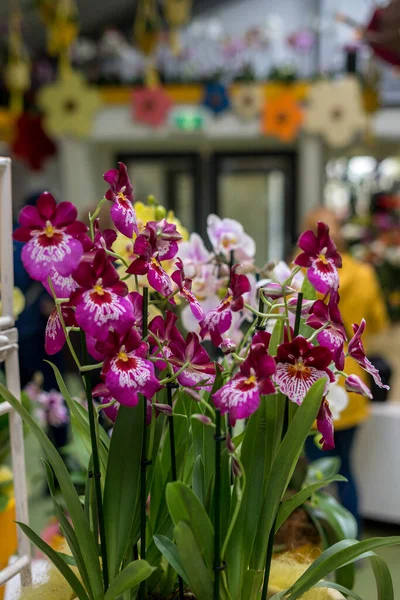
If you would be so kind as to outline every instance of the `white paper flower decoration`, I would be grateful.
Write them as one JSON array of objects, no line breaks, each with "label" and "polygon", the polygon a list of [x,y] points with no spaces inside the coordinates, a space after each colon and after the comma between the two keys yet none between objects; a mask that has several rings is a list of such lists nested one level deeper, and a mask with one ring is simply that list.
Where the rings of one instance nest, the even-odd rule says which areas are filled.
[{"label": "white paper flower decoration", "polygon": [[366,121],[360,84],[356,78],[351,75],[337,81],[321,81],[314,84],[310,90],[307,110],[305,111],[304,130],[310,133],[320,134],[331,147],[341,147],[349,145],[356,135],[365,129]]}]

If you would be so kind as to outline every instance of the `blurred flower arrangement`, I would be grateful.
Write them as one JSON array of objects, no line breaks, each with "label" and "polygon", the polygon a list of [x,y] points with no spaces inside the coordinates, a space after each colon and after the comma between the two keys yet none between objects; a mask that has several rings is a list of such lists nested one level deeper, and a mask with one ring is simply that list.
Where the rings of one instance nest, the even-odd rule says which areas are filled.
[{"label": "blurred flower arrangement", "polygon": [[[335,472],[309,481],[304,476],[296,494],[285,496],[305,441],[315,424],[322,449],[334,448],[334,423],[327,392],[338,377],[344,378],[347,389],[360,394],[371,394],[360,378],[343,373],[345,354],[350,355],[383,388],[378,372],[365,356],[362,340],[366,321],[353,325],[353,335],[348,341],[339,310],[339,270],[342,260],[324,223],[318,223],[317,234],[306,230],[297,241],[301,251],[292,266],[268,264],[261,269],[254,264],[255,242],[237,221],[210,215],[207,222],[209,248],[197,234],[185,238],[179,222],[151,200],[151,206],[135,205],[127,168],[121,163],[103,175],[108,188],[86,226],[77,219],[77,208],[69,202],[58,203],[45,191],[34,206],[22,209],[14,239],[23,242],[22,260],[27,272],[51,291],[55,305],[46,330],[46,352],[54,354],[67,344],[85,386],[87,406],[72,398],[56,366],[52,365],[61,391],[36,396],[48,421],[57,426],[66,419],[65,399],[78,441],[87,449],[85,494],[79,498],[72,479],[57,451],[34,417],[0,384],[0,393],[20,414],[44,448],[46,477],[61,531],[69,548],[59,554],[24,523],[20,528],[60,571],[70,598],[114,600],[129,590],[136,599],[195,597],[199,600],[267,597],[275,535],[294,511],[323,487],[339,479]],[[352,580],[339,569],[378,547],[400,542],[399,537],[358,542],[353,539],[333,544],[276,598],[297,599],[336,569],[336,583],[322,582],[324,588],[334,587],[347,593]],[[379,589],[390,576],[382,560],[373,555],[379,564],[375,572]],[[107,205],[116,230],[100,230],[100,215]],[[104,430],[98,419],[103,412],[114,422],[111,438]],[[48,598],[52,581],[40,587],[41,598]],[[60,486],[62,504],[55,492],[55,480]],[[72,344],[73,338],[80,338],[81,352]],[[35,591],[27,589],[20,598],[30,598]]]}]

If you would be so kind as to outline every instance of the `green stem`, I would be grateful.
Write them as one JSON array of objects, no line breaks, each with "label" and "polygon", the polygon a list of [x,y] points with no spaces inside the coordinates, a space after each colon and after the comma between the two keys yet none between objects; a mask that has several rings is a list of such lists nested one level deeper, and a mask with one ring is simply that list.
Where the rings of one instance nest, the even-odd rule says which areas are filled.
[{"label": "green stem", "polygon": [[[107,550],[105,532],[105,526],[102,499],[101,485],[100,480],[101,474],[96,432],[95,413],[93,403],[91,378],[90,373],[85,373],[83,376],[88,407],[88,413],[90,430],[91,444],[93,463],[93,472],[95,492],[96,502],[99,524],[102,565],[103,572],[104,590],[107,591],[109,585],[108,576],[108,567]],[[84,362],[88,363],[88,357],[85,334],[81,330],[81,335],[82,357]]]},{"label": "green stem", "polygon": [[[242,463],[237,455],[235,453],[235,458],[239,464],[242,474],[241,478],[243,482],[240,488],[237,492],[237,500],[235,508],[224,542],[222,547],[221,554],[222,558],[224,558],[228,545],[229,541],[237,520],[240,510],[244,493],[246,488],[246,480],[245,471]],[[237,480],[239,486],[239,477]]]},{"label": "green stem", "polygon": [[106,250],[106,253],[111,256],[119,260],[123,263],[126,268],[130,267],[129,266],[128,262],[120,255],[110,250]]},{"label": "green stem", "polygon": [[213,600],[220,600],[220,574],[223,569],[223,565],[221,565],[221,554],[220,549],[221,539],[221,533],[220,529],[221,521],[221,443],[225,437],[221,435],[221,416],[220,409],[216,409],[216,432],[214,437],[215,441],[215,477],[214,500],[214,593]]},{"label": "green stem", "polygon": [[276,313],[264,313],[254,308],[250,305],[246,303],[244,303],[244,307],[250,311],[257,316],[266,319],[272,318],[277,319],[288,319],[287,315]]},{"label": "green stem", "polygon": [[263,317],[260,315],[264,313],[264,302],[261,291],[260,290],[259,299],[259,306],[258,311],[259,309],[259,315],[257,319],[256,328],[256,330],[263,330],[265,329]]},{"label": "green stem", "polygon": [[269,580],[271,567],[274,539],[274,534],[276,526],[276,519],[275,519],[270,532],[267,549],[267,553],[264,574],[264,580],[261,598],[261,600],[266,600],[267,598]]},{"label": "green stem", "polygon": [[93,225],[95,220],[100,212],[102,206],[107,200],[106,198],[102,198],[102,199],[99,203],[93,215],[89,214],[89,221],[90,235],[93,242],[94,239],[94,230]]},{"label": "green stem", "polygon": [[307,339],[308,342],[312,342],[318,335],[320,333],[329,327],[332,324],[329,322],[327,323],[326,323],[318,329],[313,332],[311,336]]},{"label": "green stem", "polygon": [[102,368],[104,363],[103,362],[92,365],[85,365],[80,367],[80,372],[83,373],[98,369]]},{"label": "green stem", "polygon": [[79,370],[81,369],[80,362],[76,354],[69,336],[65,323],[61,308],[59,303],[57,303],[57,297],[50,277],[48,277],[48,282],[51,293],[56,306],[56,308],[60,321],[66,340],[67,345],[74,360]]},{"label": "green stem", "polygon": [[[140,519],[141,559],[145,561],[146,555],[146,527],[147,523],[146,512],[146,504],[147,500],[146,487],[146,478],[148,462],[147,455],[147,400],[143,395],[141,399],[143,406],[143,433],[141,459],[140,494]],[[143,287],[143,299],[142,310],[143,314],[142,329],[142,337],[146,339],[148,332],[148,287]],[[144,580],[140,585],[139,596],[141,600],[145,600],[146,590],[146,584]]]},{"label": "green stem", "polygon": [[160,381],[160,385],[167,385],[176,381],[176,380],[183,371],[188,367],[190,363],[186,362],[181,368],[168,378],[163,379]]}]

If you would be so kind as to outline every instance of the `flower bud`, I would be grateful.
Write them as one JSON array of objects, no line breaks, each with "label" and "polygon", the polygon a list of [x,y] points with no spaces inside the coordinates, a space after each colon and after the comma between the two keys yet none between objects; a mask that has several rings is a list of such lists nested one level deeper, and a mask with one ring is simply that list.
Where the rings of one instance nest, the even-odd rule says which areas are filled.
[{"label": "flower bud", "polygon": [[227,355],[235,351],[237,347],[236,343],[232,340],[229,338],[225,338],[220,345],[220,348],[224,354],[225,355]]},{"label": "flower bud", "polygon": [[350,392],[352,392],[366,396],[371,399],[374,398],[370,390],[367,385],[363,382],[359,376],[355,375],[351,375],[346,378],[345,383],[345,389]]},{"label": "flower bud", "polygon": [[284,294],[287,295],[291,294],[295,291],[291,287],[287,286],[282,286],[281,284],[273,282],[269,282],[266,286],[262,288],[265,296],[273,300],[281,298]]},{"label": "flower bud", "polygon": [[191,418],[199,421],[203,424],[207,426],[213,426],[213,423],[211,419],[205,415],[203,414],[193,414]]},{"label": "flower bud", "polygon": [[234,476],[237,477],[241,477],[242,475],[242,471],[240,466],[236,458],[233,455],[232,460],[232,471]]},{"label": "flower bud", "polygon": [[171,416],[173,412],[172,407],[167,404],[153,403],[153,408],[157,411],[165,415],[170,416]]},{"label": "flower bud", "polygon": [[229,432],[227,432],[226,435],[226,445],[228,452],[232,454],[235,452],[236,448],[232,441],[232,438]]},{"label": "flower bud", "polygon": [[[309,300],[303,299],[302,304],[301,312],[301,316],[304,317],[308,316],[312,307],[314,303],[314,301],[313,300]],[[289,299],[287,305],[288,303],[288,309],[292,314],[296,314],[297,310],[297,294],[296,296]]]},{"label": "flower bud", "polygon": [[166,208],[161,205],[157,205],[155,209],[155,219],[157,222],[160,221],[166,217]]},{"label": "flower bud", "polygon": [[184,388],[184,392],[194,400],[194,401],[199,402],[201,401],[201,398],[199,394],[194,390],[190,388]]},{"label": "flower bud", "polygon": [[156,200],[154,195],[150,194],[147,198],[147,202],[149,206],[155,206],[156,204]]}]

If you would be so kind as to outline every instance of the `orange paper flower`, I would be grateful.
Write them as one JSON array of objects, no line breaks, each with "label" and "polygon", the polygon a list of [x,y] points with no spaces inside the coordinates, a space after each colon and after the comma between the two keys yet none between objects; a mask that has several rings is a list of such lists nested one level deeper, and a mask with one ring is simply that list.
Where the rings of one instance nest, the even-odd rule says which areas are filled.
[{"label": "orange paper flower", "polygon": [[262,130],[265,135],[277,137],[283,142],[290,142],[295,139],[303,120],[303,114],[295,95],[290,91],[286,91],[269,99],[265,104],[262,122]]}]

